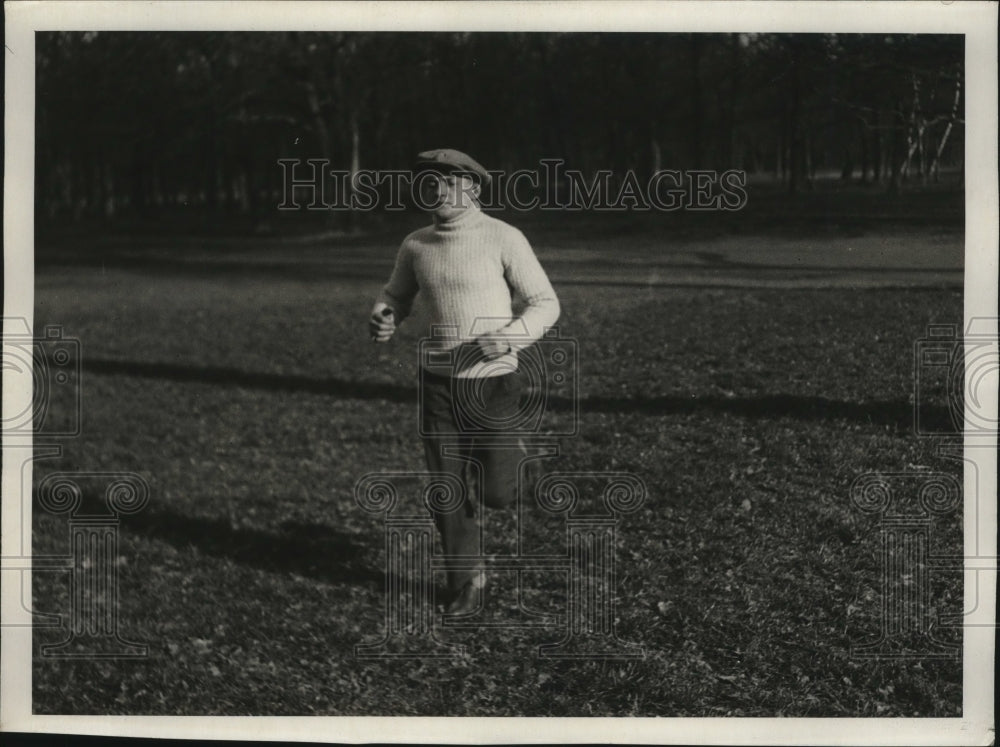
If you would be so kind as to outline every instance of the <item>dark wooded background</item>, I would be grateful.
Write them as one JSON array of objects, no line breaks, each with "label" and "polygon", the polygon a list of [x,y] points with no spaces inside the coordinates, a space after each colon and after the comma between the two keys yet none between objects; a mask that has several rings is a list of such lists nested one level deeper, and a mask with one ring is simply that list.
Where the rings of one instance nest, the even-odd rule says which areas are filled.
[{"label": "dark wooded background", "polygon": [[[445,146],[465,149],[491,169],[536,168],[540,158],[561,158],[584,173],[611,168],[618,179],[627,169],[645,177],[660,169],[740,169],[800,192],[821,177],[880,184],[886,193],[933,181],[963,166],[963,37],[953,35],[476,33],[103,32],[47,32],[37,34],[36,197],[38,228],[128,221],[156,225],[196,215],[203,224],[255,224],[273,214],[282,197],[279,158],[324,158],[344,170],[408,168],[417,150]],[[357,228],[362,216],[331,212],[323,220]]]}]

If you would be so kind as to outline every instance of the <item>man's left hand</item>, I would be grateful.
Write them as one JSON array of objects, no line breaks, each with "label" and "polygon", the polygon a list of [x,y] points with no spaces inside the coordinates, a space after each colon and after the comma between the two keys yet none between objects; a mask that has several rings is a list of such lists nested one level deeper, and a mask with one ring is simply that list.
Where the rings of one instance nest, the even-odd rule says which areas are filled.
[{"label": "man's left hand", "polygon": [[503,356],[511,352],[512,348],[508,340],[503,336],[496,332],[492,332],[479,336],[476,341],[484,358],[488,360],[492,360]]}]

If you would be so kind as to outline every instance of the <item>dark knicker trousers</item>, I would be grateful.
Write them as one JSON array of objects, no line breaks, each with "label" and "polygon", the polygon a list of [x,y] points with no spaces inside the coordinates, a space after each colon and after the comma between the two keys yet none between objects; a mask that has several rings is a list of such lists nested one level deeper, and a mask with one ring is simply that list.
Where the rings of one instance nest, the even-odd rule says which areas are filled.
[{"label": "dark knicker trousers", "polygon": [[526,453],[523,443],[509,433],[510,425],[516,419],[525,385],[523,376],[517,372],[482,378],[447,377],[423,371],[421,388],[424,443],[427,464],[430,471],[453,473],[466,487],[466,498],[457,510],[446,513],[435,512],[434,519],[440,535],[446,563],[449,589],[456,591],[477,574],[482,565],[481,504],[491,508],[506,507],[518,497],[518,469]]}]

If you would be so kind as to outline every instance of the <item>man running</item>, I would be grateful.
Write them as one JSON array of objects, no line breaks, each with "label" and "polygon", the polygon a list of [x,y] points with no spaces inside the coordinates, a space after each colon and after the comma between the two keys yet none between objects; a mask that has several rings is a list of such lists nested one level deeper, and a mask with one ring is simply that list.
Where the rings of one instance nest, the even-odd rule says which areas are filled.
[{"label": "man running", "polygon": [[[400,247],[392,274],[373,307],[368,330],[376,342],[386,343],[409,313],[418,291],[428,309],[431,325],[444,325],[450,336],[430,341],[434,347],[421,360],[422,434],[428,469],[433,472],[451,472],[464,481],[467,499],[457,511],[434,514],[446,561],[455,561],[448,569],[448,585],[453,597],[445,612],[450,615],[469,615],[480,608],[487,579],[482,571],[479,520],[481,510],[470,497],[473,483],[483,485],[480,500],[490,507],[506,506],[517,497],[519,464],[527,452],[510,447],[510,439],[503,440],[504,426],[516,415],[525,383],[517,367],[518,352],[535,341],[558,319],[560,308],[557,296],[526,238],[517,228],[481,212],[478,196],[491,178],[484,168],[468,155],[450,148],[419,153],[415,177],[421,189],[421,207],[431,212],[434,223],[407,236]],[[480,484],[471,465],[478,465]]]}]

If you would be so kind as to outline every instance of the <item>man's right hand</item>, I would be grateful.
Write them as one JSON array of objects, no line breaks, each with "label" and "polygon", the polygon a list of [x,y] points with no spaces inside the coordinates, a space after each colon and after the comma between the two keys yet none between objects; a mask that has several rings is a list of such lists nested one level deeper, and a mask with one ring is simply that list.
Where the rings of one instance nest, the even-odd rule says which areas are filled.
[{"label": "man's right hand", "polygon": [[396,329],[395,318],[392,310],[389,306],[385,306],[380,309],[376,308],[373,312],[369,321],[369,333],[373,341],[381,343],[387,342],[392,336]]}]

